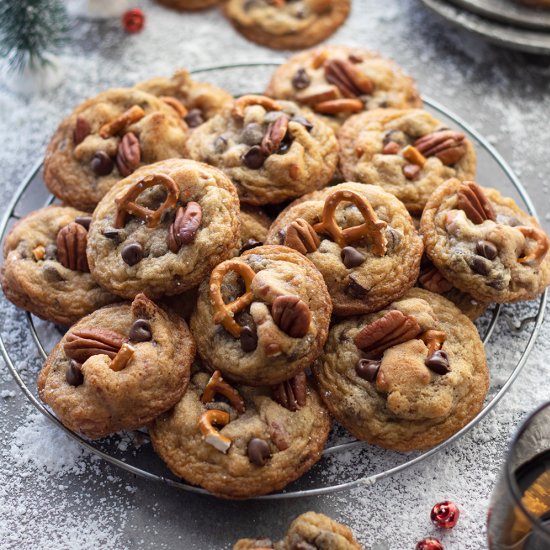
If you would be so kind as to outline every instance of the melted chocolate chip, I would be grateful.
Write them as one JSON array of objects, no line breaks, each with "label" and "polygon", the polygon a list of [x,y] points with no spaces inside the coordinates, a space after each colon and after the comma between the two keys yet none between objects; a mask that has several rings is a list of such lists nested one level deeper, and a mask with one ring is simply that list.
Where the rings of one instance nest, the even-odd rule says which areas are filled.
[{"label": "melted chocolate chip", "polygon": [[152,340],[152,332],[150,323],[144,319],[137,319],[133,324],[129,332],[129,337],[130,341],[135,342],[144,342]]},{"label": "melted chocolate chip", "polygon": [[248,442],[247,452],[249,459],[251,463],[257,466],[264,466],[268,460],[272,456],[270,451],[269,444],[265,440],[258,438],[253,438]]},{"label": "melted chocolate chip", "polygon": [[493,260],[498,256],[498,251],[495,245],[488,241],[484,240],[479,240],[476,245],[476,254],[485,258],[489,260]]},{"label": "melted chocolate chip", "polygon": [[341,254],[341,258],[344,265],[347,269],[351,269],[360,266],[364,262],[366,258],[363,254],[353,247],[347,246],[342,249]]},{"label": "melted chocolate chip", "polygon": [[124,262],[130,266],[132,266],[140,262],[143,257],[143,246],[139,243],[131,243],[124,246],[121,252],[121,255]]},{"label": "melted chocolate chip", "polygon": [[114,167],[114,163],[112,159],[108,156],[106,152],[102,151],[99,151],[95,153],[90,162],[90,166],[94,173],[98,176],[105,176],[111,173]]},{"label": "melted chocolate chip", "polygon": [[217,153],[221,153],[226,150],[228,144],[228,140],[224,137],[222,136],[218,136],[215,140],[213,145],[214,149]]},{"label": "melted chocolate chip", "polygon": [[369,289],[365,288],[360,284],[350,275],[348,285],[346,288],[346,293],[353,298],[357,298],[361,299],[366,297],[369,293]]},{"label": "melted chocolate chip", "polygon": [[242,157],[243,163],[249,168],[254,170],[259,169],[262,167],[267,157],[265,153],[262,150],[260,146],[256,145],[248,150]]},{"label": "melted chocolate chip", "polygon": [[88,230],[90,226],[92,220],[92,216],[79,216],[75,218],[75,222]]},{"label": "melted chocolate chip", "polygon": [[399,246],[402,240],[402,234],[391,226],[387,226],[386,231],[387,247],[386,254],[394,253]]},{"label": "melted chocolate chip", "polygon": [[356,374],[361,378],[369,382],[374,383],[376,379],[381,363],[382,362],[368,359],[361,359],[356,363],[355,370]]},{"label": "melted chocolate chip", "polygon": [[240,336],[240,343],[242,351],[246,353],[253,352],[257,348],[258,338],[256,330],[252,327],[248,326],[244,326],[241,331]]},{"label": "melted chocolate chip", "polygon": [[45,264],[42,269],[45,278],[48,282],[53,283],[60,282],[65,280],[63,277],[55,267],[49,264]]},{"label": "melted chocolate chip", "polygon": [[195,128],[204,123],[205,121],[201,109],[195,108],[190,110],[184,118],[187,125],[191,128]]},{"label": "melted chocolate chip", "polygon": [[239,255],[246,251],[263,245],[263,243],[252,239],[249,239],[241,248],[239,254]]},{"label": "melted chocolate chip", "polygon": [[284,138],[279,147],[275,153],[276,154],[281,155],[287,153],[290,148],[292,144],[292,138],[289,133],[287,133]]},{"label": "melted chocolate chip", "polygon": [[491,267],[486,259],[480,256],[473,256],[469,263],[472,271],[483,276],[487,276],[490,273]]},{"label": "melted chocolate chip", "polygon": [[66,371],[66,380],[69,385],[76,387],[80,385],[84,382],[83,374],[81,368],[81,364],[71,359]]},{"label": "melted chocolate chip", "polygon": [[312,123],[308,121],[305,117],[299,115],[295,115],[291,120],[291,121],[296,122],[304,126],[308,132],[312,132],[311,131],[314,127]]},{"label": "melted chocolate chip", "polygon": [[311,80],[307,72],[303,67],[297,70],[292,79],[292,84],[294,88],[298,90],[302,90],[306,88],[311,84]]},{"label": "melted chocolate chip", "polygon": [[120,240],[120,230],[116,229],[112,228],[114,229],[106,229],[102,232],[103,236],[118,243]]},{"label": "melted chocolate chip", "polygon": [[448,356],[446,352],[442,350],[436,350],[430,357],[426,359],[425,364],[429,369],[438,374],[443,375],[447,374],[450,370],[450,366]]}]

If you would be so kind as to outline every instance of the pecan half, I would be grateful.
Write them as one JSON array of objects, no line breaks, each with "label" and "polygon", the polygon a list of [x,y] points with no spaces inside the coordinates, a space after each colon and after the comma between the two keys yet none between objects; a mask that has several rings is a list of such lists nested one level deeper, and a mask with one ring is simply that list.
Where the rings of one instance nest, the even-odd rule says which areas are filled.
[{"label": "pecan half", "polygon": [[345,98],[347,99],[335,99],[318,103],[313,106],[314,111],[323,114],[339,114],[345,112],[361,112],[364,108],[364,103],[358,99]]},{"label": "pecan half", "polygon": [[99,134],[103,139],[107,139],[119,133],[131,124],[135,123],[145,116],[145,113],[143,109],[137,105],[135,105],[116,118],[105,124],[99,129]]},{"label": "pecan half", "polygon": [[305,255],[317,250],[320,244],[320,238],[310,224],[302,218],[298,218],[287,227],[284,241],[284,245],[293,249]]},{"label": "pecan half", "polygon": [[57,253],[57,260],[65,267],[74,271],[89,272],[89,268],[86,254],[87,238],[88,231],[81,225],[75,222],[72,222],[60,229],[57,235]]},{"label": "pecan half", "polygon": [[414,143],[415,148],[426,157],[435,156],[444,164],[448,166],[456,163],[464,156],[467,150],[466,145],[464,142],[465,136],[462,132],[458,132],[450,130],[443,130],[430,133],[418,139]]},{"label": "pecan half", "polygon": [[452,283],[449,282],[436,267],[432,265],[427,267],[426,269],[422,269],[418,279],[418,281],[422,287],[432,292],[440,294],[450,291],[453,287]]},{"label": "pecan half", "polygon": [[296,101],[308,105],[314,105],[318,103],[333,100],[338,98],[338,91],[336,87],[331,85],[317,85],[319,86],[310,87],[306,90],[296,95]]},{"label": "pecan half", "polygon": [[189,202],[185,208],[181,207],[178,208],[175,219],[169,229],[168,238],[168,247],[173,253],[177,253],[183,245],[191,244],[194,240],[202,220],[202,210],[200,205],[196,202]]},{"label": "pecan half", "polygon": [[337,59],[333,59],[325,62],[325,79],[330,83],[335,85],[340,91],[343,96],[347,98],[354,98],[366,94],[372,93],[373,87],[372,81],[349,60]]},{"label": "pecan half", "polygon": [[302,338],[307,334],[311,321],[311,312],[307,304],[298,297],[292,295],[278,296],[273,302],[272,307],[272,314],[275,324],[285,333],[294,338]]},{"label": "pecan half", "polygon": [[279,384],[272,387],[272,398],[280,405],[293,412],[297,411],[306,404],[307,398],[307,379],[305,373],[302,372],[294,377]]},{"label": "pecan half", "polygon": [[100,354],[104,354],[113,359],[126,341],[126,337],[116,332],[107,329],[97,328],[90,328],[88,329],[77,329],[68,333],[63,348],[66,356],[82,364],[91,356]]},{"label": "pecan half", "polygon": [[463,182],[460,185],[457,195],[458,208],[463,210],[468,218],[475,224],[480,224],[487,220],[496,221],[496,215],[491,204],[485,195],[481,187],[476,182]]},{"label": "pecan half", "polygon": [[261,149],[264,154],[268,156],[278,151],[287,133],[288,129],[289,118],[286,114],[282,114],[276,121],[269,124],[266,133],[263,138],[261,144]]},{"label": "pecan half", "polygon": [[123,137],[118,147],[116,158],[116,165],[119,172],[123,177],[126,177],[135,171],[139,166],[141,159],[141,153],[139,140],[135,134],[131,132],[127,132]]},{"label": "pecan half", "polygon": [[376,359],[380,358],[385,350],[392,347],[415,338],[421,331],[419,324],[413,317],[407,316],[398,310],[391,310],[382,317],[362,328],[356,335],[354,339],[355,345],[366,354],[367,358]]}]

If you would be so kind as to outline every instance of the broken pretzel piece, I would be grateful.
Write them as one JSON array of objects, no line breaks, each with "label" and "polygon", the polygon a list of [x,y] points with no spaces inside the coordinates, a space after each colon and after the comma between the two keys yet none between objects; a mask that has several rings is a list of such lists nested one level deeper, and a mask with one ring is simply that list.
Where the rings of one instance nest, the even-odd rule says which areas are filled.
[{"label": "broken pretzel piece", "polygon": [[232,407],[236,410],[238,414],[243,414],[246,409],[244,400],[236,389],[224,381],[220,371],[216,370],[211,377],[205,388],[201,399],[202,403],[207,403],[213,401],[216,394],[220,394],[228,399]]},{"label": "broken pretzel piece", "polygon": [[215,409],[211,409],[202,413],[198,425],[201,432],[206,443],[212,446],[223,453],[227,453],[232,443],[231,439],[221,434],[213,425],[224,426],[230,422],[230,416],[227,412]]},{"label": "broken pretzel piece", "polygon": [[140,107],[135,105],[116,118],[102,126],[99,131],[99,134],[104,140],[118,134],[128,126],[138,121],[145,116],[145,111]]}]

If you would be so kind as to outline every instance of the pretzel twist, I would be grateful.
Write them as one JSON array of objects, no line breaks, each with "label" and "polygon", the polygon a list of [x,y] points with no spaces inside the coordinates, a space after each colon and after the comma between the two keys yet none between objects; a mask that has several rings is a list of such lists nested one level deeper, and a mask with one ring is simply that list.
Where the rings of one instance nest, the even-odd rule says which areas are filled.
[{"label": "pretzel twist", "polygon": [[[117,208],[114,226],[116,228],[124,227],[128,212],[142,219],[145,220],[147,227],[153,228],[158,226],[165,211],[175,207],[178,199],[179,189],[174,180],[170,177],[164,174],[153,174],[146,176],[139,180],[127,191],[125,195],[115,200]],[[167,196],[164,202],[159,206],[157,210],[152,210],[144,206],[138,205],[135,201],[143,191],[159,184],[167,190]]]},{"label": "pretzel twist", "polygon": [[[371,241],[373,253],[378,256],[384,256],[387,248],[387,242],[383,231],[388,226],[386,222],[378,220],[377,216],[369,202],[363,197],[354,191],[346,190],[337,190],[330,194],[325,201],[322,217],[322,221],[314,225],[313,228],[317,233],[328,233],[337,244],[342,248],[351,244],[366,237]],[[335,214],[337,206],[344,201],[351,202],[357,207],[363,216],[364,220],[363,224],[349,228],[343,229],[338,225],[335,219]]]},{"label": "pretzel twist", "polygon": [[549,241],[547,235],[540,229],[533,227],[521,226],[514,228],[518,230],[526,237],[534,240],[538,243],[536,249],[531,253],[516,260],[520,263],[525,263],[535,261],[538,265],[543,260],[549,249]]},{"label": "pretzel twist", "polygon": [[259,105],[270,111],[279,111],[282,109],[281,105],[269,97],[258,95],[244,95],[235,100],[232,109],[232,116],[239,118],[244,118],[244,112],[247,107],[253,105]]},{"label": "pretzel twist", "polygon": [[224,426],[230,422],[230,416],[227,412],[215,409],[204,411],[199,420],[198,426],[204,438],[205,442],[211,445],[221,452],[226,453],[231,445],[232,441],[227,437],[221,434],[213,425]]},{"label": "pretzel twist", "polygon": [[[236,259],[223,262],[216,267],[212,272],[210,279],[210,296],[214,312],[213,317],[215,324],[222,324],[229,333],[236,338],[239,338],[242,328],[234,319],[234,314],[242,310],[252,303],[254,297],[251,288],[251,284],[256,274],[250,266]],[[245,293],[234,301],[228,304],[224,302],[221,292],[221,286],[226,275],[230,270],[240,275],[245,284]]]},{"label": "pretzel twist", "polygon": [[236,389],[224,381],[220,371],[216,369],[206,386],[201,399],[202,403],[207,403],[212,401],[216,394],[220,394],[228,399],[232,407],[236,410],[238,414],[242,414],[246,411],[244,400]]},{"label": "pretzel twist", "polygon": [[446,339],[446,332],[442,331],[430,329],[424,332],[419,338],[425,343],[428,348],[428,358],[436,351],[441,349]]}]

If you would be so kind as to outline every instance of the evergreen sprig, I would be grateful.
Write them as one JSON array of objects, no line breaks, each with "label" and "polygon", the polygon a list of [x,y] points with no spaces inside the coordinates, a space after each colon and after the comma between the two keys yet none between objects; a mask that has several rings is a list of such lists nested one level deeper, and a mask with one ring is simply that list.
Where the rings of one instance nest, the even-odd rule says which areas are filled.
[{"label": "evergreen sprig", "polygon": [[48,63],[46,54],[56,50],[65,42],[69,27],[67,14],[63,3],[59,0],[0,0],[0,55],[7,60],[10,67],[16,70],[21,70],[28,65],[34,67]]}]

